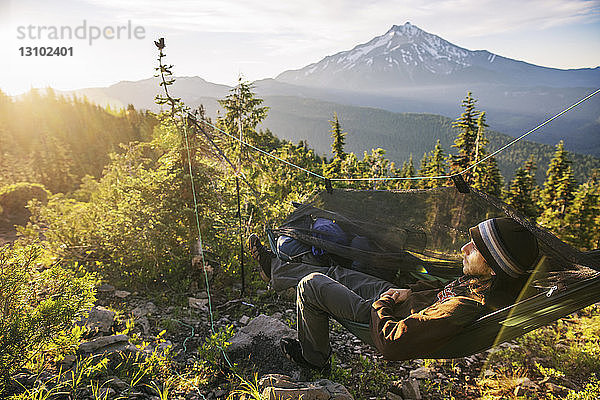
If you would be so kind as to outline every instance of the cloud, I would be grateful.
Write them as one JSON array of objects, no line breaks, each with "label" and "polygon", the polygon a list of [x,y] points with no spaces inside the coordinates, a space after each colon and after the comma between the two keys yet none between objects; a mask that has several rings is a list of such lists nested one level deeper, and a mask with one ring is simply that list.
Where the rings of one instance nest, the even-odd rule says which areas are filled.
[{"label": "cloud", "polygon": [[377,28],[381,30],[384,21],[400,24],[413,17],[430,25],[429,30],[438,25],[473,35],[494,33],[523,29],[540,29],[578,22],[597,21],[600,17],[600,1],[596,0],[441,0],[424,2],[420,0],[373,0],[369,1],[345,0],[312,0],[277,2],[270,2],[262,0],[204,0],[200,2],[189,0],[85,0],[90,4],[106,9],[117,10],[122,14],[157,27],[209,32],[238,32],[271,33],[292,32],[322,35],[343,34]]}]

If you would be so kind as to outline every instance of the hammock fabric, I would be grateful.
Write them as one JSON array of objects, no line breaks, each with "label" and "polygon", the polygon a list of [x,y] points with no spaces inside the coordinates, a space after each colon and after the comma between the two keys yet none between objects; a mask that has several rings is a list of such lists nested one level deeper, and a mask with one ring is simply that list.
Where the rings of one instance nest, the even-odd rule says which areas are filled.
[{"label": "hammock fabric", "polygon": [[[526,333],[600,300],[600,251],[582,252],[563,242],[545,229],[530,221],[523,215],[494,197],[473,189],[466,193],[459,193],[454,186],[434,189],[394,191],[367,191],[338,189],[319,193],[303,204],[298,204],[296,209],[281,226],[269,233],[272,242],[274,236],[285,235],[326,251],[327,260],[389,281],[399,286],[421,279],[448,281],[462,275],[461,246],[471,240],[467,229],[489,218],[509,216],[531,231],[537,238],[541,255],[540,260],[516,303],[484,316],[469,326],[448,345],[427,356],[431,358],[453,358],[473,354]],[[335,221],[348,235],[348,241],[344,244],[310,228],[317,217]],[[352,238],[362,239],[353,243]]]}]

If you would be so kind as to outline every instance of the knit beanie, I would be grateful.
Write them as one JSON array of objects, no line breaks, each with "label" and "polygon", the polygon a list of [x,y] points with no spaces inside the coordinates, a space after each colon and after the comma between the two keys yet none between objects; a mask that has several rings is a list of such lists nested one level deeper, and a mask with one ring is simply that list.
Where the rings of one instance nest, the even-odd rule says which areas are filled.
[{"label": "knit beanie", "polygon": [[488,219],[469,229],[472,239],[477,249],[482,255],[488,264],[494,271],[498,277],[513,279],[523,278],[535,266],[539,252],[536,238],[530,231],[509,217]]}]

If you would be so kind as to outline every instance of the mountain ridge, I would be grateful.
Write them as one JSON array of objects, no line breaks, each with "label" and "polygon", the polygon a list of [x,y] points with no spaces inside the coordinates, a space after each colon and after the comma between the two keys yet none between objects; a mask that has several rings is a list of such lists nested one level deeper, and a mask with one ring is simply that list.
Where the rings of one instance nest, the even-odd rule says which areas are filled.
[{"label": "mountain ridge", "polygon": [[404,26],[394,25],[384,34],[354,47],[350,50],[342,51],[325,57],[319,61],[298,69],[281,72],[275,79],[283,82],[309,86],[329,86],[342,87],[354,90],[365,90],[398,88],[414,85],[432,85],[462,82],[467,83],[483,83],[524,84],[528,86],[542,85],[556,87],[591,86],[600,81],[600,68],[560,69],[540,66],[523,61],[515,60],[484,50],[469,50],[451,43],[437,35],[429,33],[407,22]]}]

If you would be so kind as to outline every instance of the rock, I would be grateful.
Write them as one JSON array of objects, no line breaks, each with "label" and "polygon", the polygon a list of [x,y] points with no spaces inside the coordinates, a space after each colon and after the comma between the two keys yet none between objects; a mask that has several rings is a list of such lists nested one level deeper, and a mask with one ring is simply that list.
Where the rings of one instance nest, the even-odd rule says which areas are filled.
[{"label": "rock", "polygon": [[248,316],[244,315],[239,319],[239,322],[243,325],[247,325],[250,320],[250,318]]},{"label": "rock", "polygon": [[[106,388],[100,388],[97,394],[97,397],[98,399],[102,399],[113,398],[113,397],[116,393],[116,392],[113,388],[109,387],[104,387]],[[96,399],[96,396],[94,396],[95,397]]]},{"label": "rock", "polygon": [[120,392],[126,390],[129,386],[129,385],[118,377],[117,376],[113,376],[109,378],[107,382],[110,386]]},{"label": "rock", "polygon": [[535,383],[531,381],[528,377],[523,377],[521,378],[520,378],[515,382],[516,386],[513,393],[516,397],[523,396],[524,396],[527,391],[535,391],[539,390],[539,386]]},{"label": "rock", "polygon": [[32,387],[36,379],[36,375],[27,373],[19,373],[11,377],[12,380],[17,382],[21,385],[27,387]]},{"label": "rock", "polygon": [[229,352],[233,352],[242,349],[251,345],[253,338],[260,335],[264,335],[269,339],[278,344],[280,339],[283,337],[289,337],[296,338],[297,334],[296,331],[290,328],[281,321],[262,314],[249,322],[247,326],[241,328],[235,336],[231,338],[228,350]]},{"label": "rock", "polygon": [[147,317],[143,317],[138,319],[135,321],[135,324],[141,327],[141,330],[145,336],[150,334],[150,323]]},{"label": "rock", "polygon": [[130,292],[123,290],[116,290],[114,294],[115,297],[123,299],[131,295],[131,292]]},{"label": "rock", "polygon": [[483,371],[483,376],[486,378],[490,377],[495,375],[495,373],[494,371],[490,369],[487,369]]},{"label": "rock", "polygon": [[155,304],[151,302],[149,302],[144,305],[141,305],[135,308],[131,313],[135,316],[133,317],[139,318],[144,317],[151,314],[155,312],[157,308]]},{"label": "rock", "polygon": [[73,355],[69,355],[71,354],[64,356],[64,358],[60,361],[60,365],[66,368],[67,369],[71,367],[75,362],[76,361],[76,357]]},{"label": "rock", "polygon": [[402,381],[402,397],[407,400],[411,399],[412,400],[420,400],[421,397],[418,380],[414,379],[406,379]]},{"label": "rock", "polygon": [[471,355],[473,356],[467,357],[464,359],[466,362],[468,366],[476,362],[477,360],[477,359],[476,355]]},{"label": "rock", "polygon": [[285,399],[295,400],[299,399],[306,400],[350,400],[354,399],[343,385],[324,379],[313,382],[295,382],[288,376],[277,374],[271,374],[263,377],[259,382],[258,386],[261,393],[261,398],[268,400]]},{"label": "rock", "polygon": [[[202,274],[203,274],[202,264],[202,256],[194,256],[192,259],[192,267],[195,269],[199,269]],[[214,269],[211,265],[206,262],[208,260],[205,260],[205,263],[204,272],[206,272],[207,277],[209,281],[213,279],[212,278],[214,274]]]},{"label": "rock", "polygon": [[190,308],[197,309],[201,309],[206,310],[208,305],[208,299],[201,299],[192,297],[188,297],[188,304]]},{"label": "rock", "polygon": [[545,385],[547,391],[553,393],[559,393],[566,392],[568,389],[566,387],[555,384],[550,382],[546,382]]},{"label": "rock", "polygon": [[205,291],[198,293],[196,297],[200,299],[208,299],[208,293]]},{"label": "rock", "polygon": [[109,333],[114,321],[115,314],[116,313],[112,311],[100,306],[94,306],[89,310],[87,318],[80,321],[77,324],[81,326],[85,326],[90,332],[99,333]]},{"label": "rock", "polygon": [[163,353],[168,349],[172,348],[173,346],[172,342],[168,340],[165,341],[160,343],[158,343],[153,350],[161,353]]},{"label": "rock", "polygon": [[524,396],[524,395],[526,392],[525,388],[524,388],[521,386],[516,386],[514,389],[513,394],[514,392],[515,397],[519,397]]},{"label": "rock", "polygon": [[389,391],[386,394],[386,400],[403,400],[402,396],[399,395]]},{"label": "rock", "polygon": [[410,378],[419,379],[429,379],[433,377],[433,369],[432,369],[428,367],[421,367],[410,371],[409,376]]},{"label": "rock", "polygon": [[532,381],[527,377],[523,377],[518,380],[518,383],[522,386],[529,388],[536,389],[536,391],[539,387],[537,384]]},{"label": "rock", "polygon": [[281,320],[283,318],[283,314],[280,312],[275,312],[271,317],[274,319]]},{"label": "rock", "polygon": [[109,284],[103,284],[97,287],[97,291],[101,293],[111,293],[115,291],[115,287]]},{"label": "rock", "polygon": [[107,336],[99,337],[91,341],[82,343],[79,346],[79,351],[83,353],[90,353],[97,354],[107,352],[124,351],[128,344],[129,337],[126,335],[113,335],[111,336]]}]

